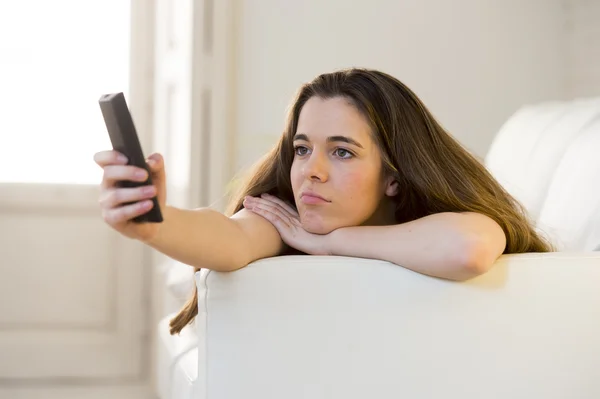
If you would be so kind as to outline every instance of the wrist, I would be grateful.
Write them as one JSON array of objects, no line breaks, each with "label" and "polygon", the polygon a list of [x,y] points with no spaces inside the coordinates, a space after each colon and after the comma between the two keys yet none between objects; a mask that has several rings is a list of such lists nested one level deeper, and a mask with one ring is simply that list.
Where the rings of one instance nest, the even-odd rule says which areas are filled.
[{"label": "wrist", "polygon": [[339,246],[340,238],[343,234],[343,227],[338,229],[334,230],[326,235],[324,241],[324,250],[325,254],[331,256],[335,255],[339,255],[339,249],[338,251]]},{"label": "wrist", "polygon": [[157,223],[156,233],[147,239],[143,239],[141,240],[143,243],[152,247],[157,247],[164,240],[165,232],[169,225],[173,223],[173,220],[177,212],[177,208],[170,206],[164,206],[161,210],[163,220],[161,223]]}]

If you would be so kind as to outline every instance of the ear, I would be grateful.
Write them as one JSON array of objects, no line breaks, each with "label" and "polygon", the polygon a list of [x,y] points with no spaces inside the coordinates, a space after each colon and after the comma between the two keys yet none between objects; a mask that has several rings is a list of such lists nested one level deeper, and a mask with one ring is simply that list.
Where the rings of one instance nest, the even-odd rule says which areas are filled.
[{"label": "ear", "polygon": [[386,178],[385,185],[385,194],[390,197],[394,196],[398,194],[398,182],[391,176],[390,176]]}]

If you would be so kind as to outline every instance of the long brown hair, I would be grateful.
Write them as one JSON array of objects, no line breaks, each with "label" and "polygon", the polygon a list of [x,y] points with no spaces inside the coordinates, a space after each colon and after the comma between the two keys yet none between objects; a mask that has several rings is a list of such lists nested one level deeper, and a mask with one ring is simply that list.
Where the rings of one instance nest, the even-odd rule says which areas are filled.
[{"label": "long brown hair", "polygon": [[[552,245],[535,230],[524,208],[494,179],[481,162],[460,145],[437,121],[415,94],[396,78],[380,71],[353,68],[320,75],[312,81],[301,86],[289,111],[284,131],[275,147],[257,163],[245,182],[233,196],[226,214],[231,215],[241,210],[244,195],[257,196],[263,193],[270,193],[292,204],[294,200],[290,178],[290,172],[294,156],[293,139],[297,126],[300,113],[305,103],[314,95],[323,99],[342,97],[350,101],[362,114],[371,125],[373,135],[382,155],[384,171],[399,183],[395,214],[397,223],[408,222],[431,214],[443,212],[477,212],[489,216],[501,226],[506,236],[506,247],[504,253],[547,252],[554,250]],[[197,315],[197,294],[195,289],[194,294],[178,315],[171,322],[171,334],[177,333]]]}]

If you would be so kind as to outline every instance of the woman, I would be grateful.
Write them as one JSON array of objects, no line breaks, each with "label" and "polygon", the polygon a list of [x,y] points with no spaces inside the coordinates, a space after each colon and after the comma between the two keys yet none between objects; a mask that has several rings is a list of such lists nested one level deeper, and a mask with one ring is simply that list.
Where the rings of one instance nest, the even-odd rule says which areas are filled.
[{"label": "woman", "polygon": [[[385,260],[426,275],[455,280],[465,280],[486,272],[502,253],[551,252],[552,246],[535,231],[522,208],[494,179],[479,162],[464,149],[443,129],[413,92],[392,76],[375,70],[349,69],[321,75],[301,87],[290,111],[284,131],[276,146],[258,164],[232,202],[227,216],[211,209],[183,210],[166,205],[164,162],[157,153],[150,156],[148,162],[155,186],[140,188],[115,188],[115,182],[121,180],[146,180],[146,171],[126,165],[127,159],[113,151],[99,152],[94,159],[104,170],[101,199],[104,220],[121,234],[141,241],[172,258],[195,267],[223,271],[234,271],[262,258],[294,253],[350,256]],[[130,219],[149,211],[153,195],[157,195],[165,218],[162,224],[134,224]],[[197,315],[196,293],[172,321],[171,334],[177,333]]]}]

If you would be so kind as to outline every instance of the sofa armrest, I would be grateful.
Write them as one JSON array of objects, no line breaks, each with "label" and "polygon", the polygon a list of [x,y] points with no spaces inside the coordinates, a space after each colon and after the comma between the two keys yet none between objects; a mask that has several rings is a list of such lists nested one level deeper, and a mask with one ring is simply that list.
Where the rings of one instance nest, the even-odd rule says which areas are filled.
[{"label": "sofa armrest", "polygon": [[199,292],[199,397],[214,398],[395,398],[400,397],[521,398],[600,398],[600,289],[600,253],[503,255],[489,273],[466,282],[453,282],[425,276],[387,262],[345,257],[293,256],[264,259],[235,272],[196,274],[196,281]]},{"label": "sofa armrest", "polygon": [[170,314],[162,319],[159,324],[157,340],[158,345],[156,355],[155,383],[156,393],[160,399],[193,399],[193,387],[197,379],[198,351],[198,343],[199,339],[192,325],[183,329],[179,335],[171,335],[169,332],[169,322],[176,314]]}]

